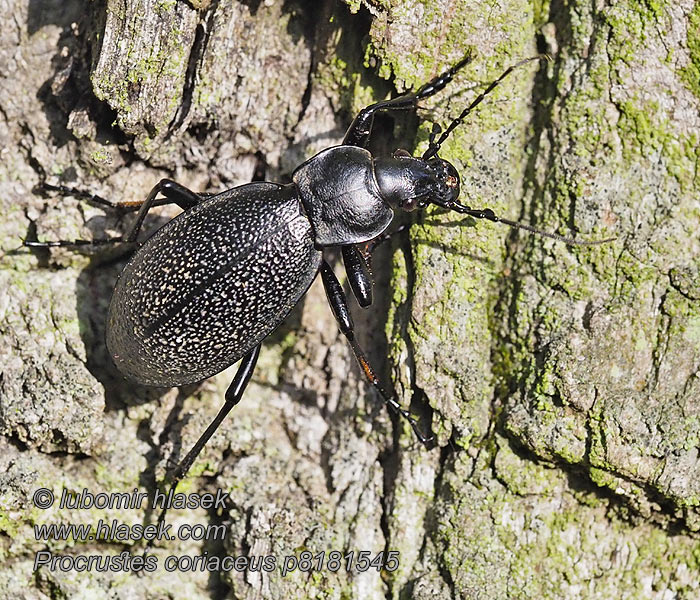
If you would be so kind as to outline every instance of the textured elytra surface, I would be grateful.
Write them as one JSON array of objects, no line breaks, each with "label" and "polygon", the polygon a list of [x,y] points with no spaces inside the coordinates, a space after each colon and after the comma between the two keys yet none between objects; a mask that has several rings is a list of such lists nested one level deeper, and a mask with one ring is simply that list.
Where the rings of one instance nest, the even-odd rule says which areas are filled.
[{"label": "textured elytra surface", "polygon": [[303,211],[295,187],[256,183],[233,189],[206,200],[170,221],[143,245],[125,267],[115,287],[107,318],[107,347],[118,368],[129,378],[143,384],[169,386],[196,382],[218,373],[238,360],[276,329],[311,285],[321,261],[321,252],[315,248],[310,224]]},{"label": "textured elytra surface", "polygon": [[[207,50],[230,93],[242,88],[227,67],[247,61],[243,84],[279,95],[285,109],[262,96],[226,114],[226,129],[217,129],[217,112],[159,143],[165,158],[143,163],[147,149],[110,129],[117,115],[126,122],[130,105],[115,95],[96,106],[115,106],[104,118],[77,100],[92,98],[91,88],[72,88],[91,74],[79,58],[91,21],[82,2],[4,2],[0,135],[3,141],[2,249],[2,434],[0,460],[2,592],[5,596],[241,598],[309,597],[420,598],[697,598],[697,535],[691,531],[696,505],[696,407],[697,195],[695,143],[698,94],[687,75],[697,71],[697,11],[690,3],[584,2],[552,3],[367,0],[357,15],[327,12],[331,3],[315,3],[307,15],[315,36],[295,41],[285,18],[287,2],[177,2],[177,10],[241,10],[244,20],[210,29]],[[396,88],[418,85],[475,46],[479,58],[421,117],[444,123],[507,65],[536,51],[535,42],[553,54],[554,62],[514,74],[441,153],[460,167],[464,200],[566,234],[620,238],[608,248],[571,250],[493,226],[430,213],[394,253],[398,276],[390,309],[379,291],[374,311],[355,315],[363,342],[375,334],[375,363],[389,365],[375,317],[389,309],[390,352],[396,384],[417,413],[429,405],[443,451],[421,452],[359,389],[357,374],[317,285],[306,295],[303,308],[265,347],[252,387],[198,462],[185,490],[230,489],[234,503],[221,515],[172,512],[174,524],[225,522],[230,532],[221,547],[206,546],[211,554],[284,556],[299,551],[397,549],[401,564],[396,572],[241,573],[157,572],[142,580],[125,574],[33,571],[33,552],[46,547],[57,553],[116,553],[131,545],[34,540],[32,523],[93,523],[105,516],[142,523],[143,512],[39,511],[30,504],[37,486],[122,492],[152,483],[151,472],[187,450],[219,407],[230,372],[197,388],[150,394],[111,375],[102,337],[107,303],[121,264],[88,270],[72,253],[11,254],[32,223],[44,239],[100,235],[122,224],[73,199],[45,198],[31,191],[41,173],[118,198],[139,199],[166,172],[197,191],[248,182],[256,159],[238,152],[264,148],[275,179],[342,136],[343,108],[367,103],[373,70],[397,75]],[[94,52],[106,52],[138,76],[133,91],[168,73],[117,56],[124,48],[94,44]],[[156,3],[126,2],[110,26],[113,41],[122,22],[138,22],[134,14]],[[240,24],[262,48],[238,55],[241,35],[210,43]],[[140,48],[168,46],[149,29],[122,30]],[[143,103],[152,114],[173,115],[169,89]],[[201,544],[157,546],[157,555],[202,555]],[[288,44],[279,70],[258,59]],[[298,128],[279,127],[278,113],[290,115]],[[389,256],[375,256],[376,273]],[[352,88],[351,102],[337,95]]]}]

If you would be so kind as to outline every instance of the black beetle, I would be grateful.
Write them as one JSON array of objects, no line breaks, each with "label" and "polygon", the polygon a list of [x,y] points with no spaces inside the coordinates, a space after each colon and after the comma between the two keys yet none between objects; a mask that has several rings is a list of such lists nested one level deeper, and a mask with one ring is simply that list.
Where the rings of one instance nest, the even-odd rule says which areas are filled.
[{"label": "black beetle", "polygon": [[419,158],[401,150],[388,157],[373,157],[366,148],[377,111],[416,108],[417,102],[441,91],[472,58],[468,56],[413,93],[367,106],[355,117],[340,145],[322,151],[294,170],[291,184],[253,183],[212,195],[198,194],[167,178],[159,182],[141,205],[134,225],[125,236],[108,240],[39,242],[24,241],[30,247],[93,245],[135,241],[148,210],[156,204],[175,203],[184,210],[140,246],[119,277],[109,306],[106,335],[107,347],[121,373],[135,382],[156,386],[175,386],[201,381],[242,359],[219,414],[168,478],[174,490],[217,427],[241,397],[254,369],[262,341],[279,325],[306,292],[320,270],[330,306],[363,371],[389,408],[408,420],[421,442],[427,442],[416,421],[381,384],[355,337],[344,291],[322,254],[324,248],[340,246],[350,286],[361,307],[372,303],[372,284],[364,251],[383,237],[397,210],[412,211],[432,204],[473,217],[502,222],[572,244],[596,244],[608,241],[579,242],[498,217],[489,209],[477,210],[459,203],[460,177],[453,165],[437,156],[441,145],[472,109],[517,66],[546,56],[528,58],[510,67],[484,90],[438,137],[439,129],[433,130],[427,150]]}]

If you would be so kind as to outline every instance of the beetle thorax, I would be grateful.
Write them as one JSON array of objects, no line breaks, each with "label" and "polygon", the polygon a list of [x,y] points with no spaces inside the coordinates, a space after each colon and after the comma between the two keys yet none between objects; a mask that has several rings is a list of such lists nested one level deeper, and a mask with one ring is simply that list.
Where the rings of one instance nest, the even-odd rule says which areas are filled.
[{"label": "beetle thorax", "polygon": [[295,170],[292,177],[313,229],[317,246],[335,246],[359,243],[373,239],[385,230],[393,219],[393,211],[382,197],[375,176],[372,156],[367,150],[355,146],[343,145],[326,149],[310,159]]}]

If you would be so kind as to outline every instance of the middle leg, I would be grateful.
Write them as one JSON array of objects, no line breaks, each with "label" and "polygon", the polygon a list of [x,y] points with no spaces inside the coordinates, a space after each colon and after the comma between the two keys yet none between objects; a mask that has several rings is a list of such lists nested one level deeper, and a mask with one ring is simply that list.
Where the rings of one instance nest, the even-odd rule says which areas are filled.
[{"label": "middle leg", "polygon": [[409,412],[400,405],[394,394],[388,392],[381,384],[379,379],[354,335],[354,326],[349,311],[346,298],[341,286],[328,263],[323,261],[320,269],[323,283],[329,303],[341,331],[348,341],[357,360],[365,376],[377,391],[388,408],[408,421],[420,442],[427,444],[433,440],[432,436],[426,436],[420,429],[417,421]]}]

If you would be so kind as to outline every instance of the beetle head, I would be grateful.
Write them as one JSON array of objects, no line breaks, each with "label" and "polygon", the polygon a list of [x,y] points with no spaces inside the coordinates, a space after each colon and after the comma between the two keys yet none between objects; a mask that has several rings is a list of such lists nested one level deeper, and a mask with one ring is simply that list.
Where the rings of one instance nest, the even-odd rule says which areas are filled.
[{"label": "beetle head", "polygon": [[433,173],[434,181],[428,200],[437,205],[448,208],[457,202],[460,192],[460,177],[455,167],[449,162],[438,157],[427,160],[428,169]]},{"label": "beetle head", "polygon": [[[591,246],[609,242],[615,238],[593,241],[582,241],[541,230],[532,226],[497,216],[491,209],[474,209],[458,201],[460,190],[460,180],[458,172],[452,164],[440,158],[438,154],[443,144],[466,117],[507,76],[515,69],[534,60],[552,60],[548,55],[542,54],[519,61],[507,69],[480,94],[442,131],[439,125],[434,124],[429,139],[428,147],[420,157],[414,157],[406,150],[397,150],[390,159],[375,160],[375,174],[382,198],[393,208],[408,211],[425,208],[431,203],[446,209],[475,218],[497,222],[569,244]],[[420,88],[412,98],[414,102],[428,96],[442,88],[452,77],[456,71],[469,62],[465,59],[444,75]],[[438,81],[442,82],[440,87],[435,87]]]},{"label": "beetle head", "polygon": [[392,157],[375,159],[375,176],[383,199],[394,208],[409,212],[419,209],[423,209],[431,203],[448,208],[456,203],[460,190],[460,179],[457,171],[452,164],[436,156],[428,160],[411,156],[408,152],[399,150]]}]

